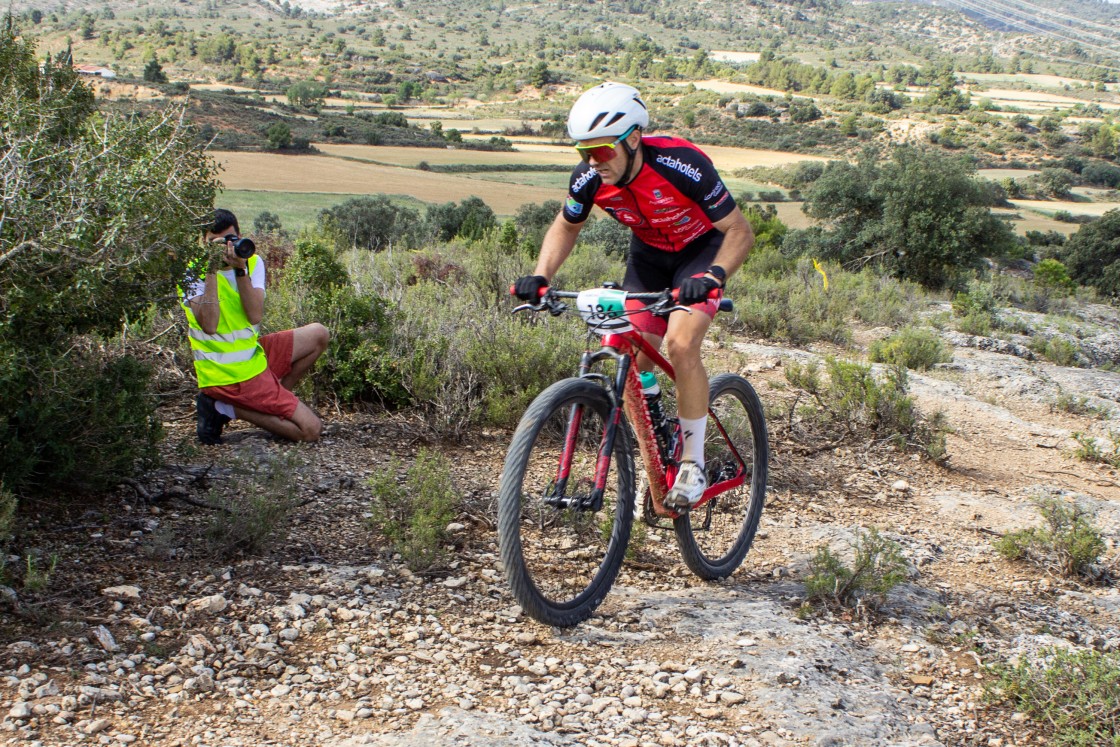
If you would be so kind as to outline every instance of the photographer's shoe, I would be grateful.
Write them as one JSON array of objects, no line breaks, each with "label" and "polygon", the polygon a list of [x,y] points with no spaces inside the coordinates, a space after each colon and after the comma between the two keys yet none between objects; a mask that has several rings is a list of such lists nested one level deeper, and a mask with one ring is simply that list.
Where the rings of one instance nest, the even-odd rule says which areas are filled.
[{"label": "photographer's shoe", "polygon": [[216,445],[222,443],[221,435],[224,425],[229,422],[230,418],[217,412],[214,399],[200,391],[196,398],[197,418],[197,438],[204,445]]},{"label": "photographer's shoe", "polygon": [[673,486],[666,494],[664,504],[670,508],[685,509],[693,507],[700,501],[707,486],[707,481],[703,468],[694,462],[687,461],[682,463]]}]

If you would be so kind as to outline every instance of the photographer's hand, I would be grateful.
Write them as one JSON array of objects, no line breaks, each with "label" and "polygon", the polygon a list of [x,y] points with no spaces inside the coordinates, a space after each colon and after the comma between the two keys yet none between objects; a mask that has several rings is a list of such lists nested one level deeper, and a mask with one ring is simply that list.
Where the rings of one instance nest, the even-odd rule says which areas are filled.
[{"label": "photographer's hand", "polygon": [[224,252],[223,257],[225,264],[235,270],[246,271],[248,263],[247,258],[243,258],[237,255],[231,242],[227,242],[224,246]]}]

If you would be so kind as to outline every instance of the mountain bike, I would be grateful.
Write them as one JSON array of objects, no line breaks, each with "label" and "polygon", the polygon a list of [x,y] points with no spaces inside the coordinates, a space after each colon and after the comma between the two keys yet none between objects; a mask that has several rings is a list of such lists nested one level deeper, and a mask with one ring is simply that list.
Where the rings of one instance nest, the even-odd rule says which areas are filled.
[{"label": "mountain bike", "polygon": [[[637,352],[644,353],[670,381],[674,376],[671,364],[636,331],[627,316],[644,310],[659,315],[693,312],[676,304],[675,292],[627,293],[610,284],[578,293],[545,288],[539,303],[519,305],[514,311],[547,311],[556,317],[569,309],[563,299],[575,299],[577,310],[600,343],[581,356],[578,376],[557,381],[539,394],[523,414],[508,450],[501,477],[498,511],[500,555],[508,581],[523,611],[539,622],[560,627],[572,627],[591,616],[618,577],[629,543],[637,502],[634,446],[642,456],[646,477],[641,503],[643,520],[652,527],[674,530],[678,547],[689,570],[707,580],[726,578],[740,566],[754,539],[764,504],[768,466],[768,438],[762,405],[750,383],[736,374],[722,374],[711,378],[705,448],[705,470],[709,486],[697,505],[687,510],[673,509],[662,502],[679,469],[682,441],[676,417],[654,424],[635,363]],[[625,301],[637,300],[645,306],[628,312]],[[730,310],[731,302],[724,298],[720,310]]]}]

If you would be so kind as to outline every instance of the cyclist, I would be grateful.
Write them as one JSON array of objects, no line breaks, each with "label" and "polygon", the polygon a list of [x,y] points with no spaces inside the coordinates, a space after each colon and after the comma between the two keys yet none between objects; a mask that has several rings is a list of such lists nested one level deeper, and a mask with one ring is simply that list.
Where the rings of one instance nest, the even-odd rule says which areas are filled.
[{"label": "cyclist", "polygon": [[[718,308],[718,300],[708,298],[712,290],[722,290],[728,277],[741,266],[754,244],[754,233],[707,156],[691,142],[670,136],[643,136],[650,117],[637,89],[627,85],[607,82],[584,92],[569,111],[567,130],[583,160],[572,172],[567,200],[546,234],[534,274],[515,281],[515,295],[535,302],[572,250],[594,204],[633,231],[623,288],[632,292],[657,292],[669,287],[679,290],[679,304],[692,307],[694,313],[656,317],[647,312],[633,314],[633,324],[656,349],[664,341],[677,378],[678,412],[684,438],[682,465],[664,503],[681,509],[697,504],[707,486],[704,471],[704,443],[709,383],[700,355],[702,341]],[[639,370],[652,370],[652,362],[644,355],[638,359]],[[627,302],[632,309],[641,308],[641,302]]]}]

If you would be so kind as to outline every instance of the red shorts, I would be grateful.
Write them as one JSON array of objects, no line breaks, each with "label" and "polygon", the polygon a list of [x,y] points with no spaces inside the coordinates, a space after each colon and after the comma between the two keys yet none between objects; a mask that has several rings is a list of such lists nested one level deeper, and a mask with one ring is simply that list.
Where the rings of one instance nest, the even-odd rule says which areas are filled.
[{"label": "red shorts", "polygon": [[293,352],[294,330],[286,330],[260,337],[259,342],[264,350],[267,361],[267,368],[255,377],[240,383],[202,388],[203,392],[217,400],[234,406],[291,420],[299,404],[298,398],[281,384],[281,380],[291,369]]},{"label": "red shorts", "polygon": [[[667,331],[668,323],[668,318],[664,316],[656,316],[648,312],[630,313],[628,318],[638,331],[660,337],[664,337]],[[689,308],[706,314],[713,319],[719,310],[720,299],[708,299],[707,301],[693,305]],[[625,304],[628,311],[634,312],[645,307],[647,303],[642,301],[634,300],[627,300]],[[698,273],[692,277],[699,277],[705,273]]]}]

